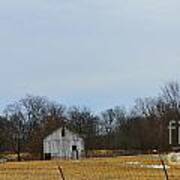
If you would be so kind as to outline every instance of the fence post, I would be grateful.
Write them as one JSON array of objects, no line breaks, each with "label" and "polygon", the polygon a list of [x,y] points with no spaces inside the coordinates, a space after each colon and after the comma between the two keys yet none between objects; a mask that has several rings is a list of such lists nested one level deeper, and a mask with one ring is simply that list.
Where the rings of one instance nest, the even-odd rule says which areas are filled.
[{"label": "fence post", "polygon": [[63,171],[61,167],[62,166],[58,166],[58,169],[61,176],[62,180],[65,180],[65,175],[64,177]]},{"label": "fence post", "polygon": [[159,156],[161,163],[163,167],[163,171],[165,176],[165,180],[169,180],[168,174],[165,163],[163,159],[159,153]]}]

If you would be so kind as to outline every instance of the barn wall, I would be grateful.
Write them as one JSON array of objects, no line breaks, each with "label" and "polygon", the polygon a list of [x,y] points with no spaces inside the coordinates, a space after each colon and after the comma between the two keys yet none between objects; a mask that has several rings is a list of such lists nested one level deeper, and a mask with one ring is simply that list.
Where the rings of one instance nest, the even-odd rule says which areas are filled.
[{"label": "barn wall", "polygon": [[69,159],[74,157],[72,156],[75,156],[74,151],[72,151],[72,146],[77,146],[78,156],[81,157],[83,156],[84,152],[84,143],[83,139],[78,136],[78,135],[73,133],[66,129],[65,130],[65,137],[62,137],[62,128],[59,129],[50,135],[46,138],[45,138],[43,143],[44,145],[44,154],[46,154],[50,153],[52,158],[62,158]]}]

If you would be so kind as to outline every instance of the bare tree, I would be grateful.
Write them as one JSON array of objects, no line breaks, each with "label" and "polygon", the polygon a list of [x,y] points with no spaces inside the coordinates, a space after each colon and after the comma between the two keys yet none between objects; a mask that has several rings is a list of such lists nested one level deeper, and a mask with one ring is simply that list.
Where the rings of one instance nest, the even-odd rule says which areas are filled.
[{"label": "bare tree", "polygon": [[8,127],[9,129],[5,132],[8,132],[9,141],[12,148],[17,155],[18,161],[21,161],[21,154],[26,137],[25,138],[26,130],[26,120],[24,117],[20,107],[19,103],[13,103],[15,104],[8,105],[5,111],[6,117],[9,122],[10,122],[10,126]]}]

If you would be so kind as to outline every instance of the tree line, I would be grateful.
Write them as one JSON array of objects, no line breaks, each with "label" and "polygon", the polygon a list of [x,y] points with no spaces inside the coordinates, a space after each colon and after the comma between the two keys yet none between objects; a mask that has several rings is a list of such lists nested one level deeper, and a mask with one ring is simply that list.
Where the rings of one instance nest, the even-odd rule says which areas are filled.
[{"label": "tree line", "polygon": [[135,105],[129,110],[122,106],[117,106],[106,110],[98,114],[96,114],[86,107],[73,106],[68,108],[61,104],[51,101],[47,98],[38,96],[28,95],[18,101],[8,105],[7,106],[0,117],[0,152],[8,151],[16,153],[19,161],[21,158],[21,152],[28,152],[43,157],[43,138],[48,135],[59,127],[65,126],[71,130],[79,134],[84,138],[86,151],[97,149],[118,149],[131,150],[133,149],[146,151],[156,149],[163,151],[170,149],[168,138],[168,124],[170,120],[180,120],[180,84],[176,82],[171,82],[162,87],[158,95],[154,97],[140,98],[135,101]]}]

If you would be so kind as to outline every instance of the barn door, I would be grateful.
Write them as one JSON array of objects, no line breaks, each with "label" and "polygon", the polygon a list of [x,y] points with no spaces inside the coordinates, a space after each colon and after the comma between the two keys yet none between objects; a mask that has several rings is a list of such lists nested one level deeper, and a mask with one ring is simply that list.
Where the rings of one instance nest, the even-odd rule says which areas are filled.
[{"label": "barn door", "polygon": [[75,159],[79,159],[79,153],[76,145],[73,145],[72,148],[72,158]]},{"label": "barn door", "polygon": [[51,160],[51,153],[45,153],[45,160]]}]

